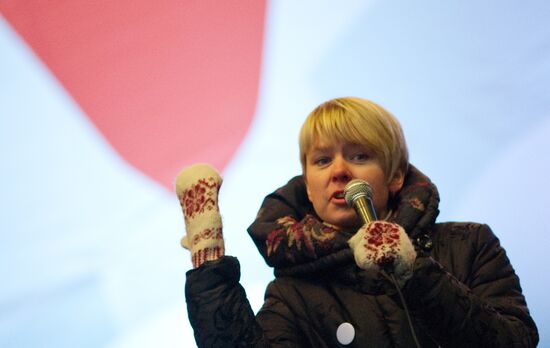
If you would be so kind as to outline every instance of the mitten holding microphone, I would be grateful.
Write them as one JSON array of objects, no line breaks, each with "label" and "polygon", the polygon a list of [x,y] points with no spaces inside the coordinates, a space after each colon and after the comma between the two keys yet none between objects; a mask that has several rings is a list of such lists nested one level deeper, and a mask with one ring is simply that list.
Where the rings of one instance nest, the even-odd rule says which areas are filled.
[{"label": "mitten holding microphone", "polygon": [[351,239],[347,242],[353,251],[356,264],[362,269],[375,271],[384,270],[394,274],[400,286],[403,286],[406,281],[411,278],[413,271],[413,266],[417,255],[412,243],[405,231],[400,225],[384,221],[373,221],[363,225]]},{"label": "mitten holding microphone", "polygon": [[216,170],[207,164],[196,164],[182,170],[178,175],[176,181],[176,192],[182,208],[184,216],[187,234],[181,240],[181,245],[185,248],[191,251],[193,267],[197,268],[206,261],[216,260],[224,255],[224,243],[222,231],[222,223],[218,205],[218,193],[222,183],[222,179]]}]

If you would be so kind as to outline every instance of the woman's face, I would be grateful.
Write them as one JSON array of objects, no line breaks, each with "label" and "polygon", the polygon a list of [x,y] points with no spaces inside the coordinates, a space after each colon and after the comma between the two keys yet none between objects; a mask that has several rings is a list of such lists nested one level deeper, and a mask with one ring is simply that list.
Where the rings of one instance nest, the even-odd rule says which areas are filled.
[{"label": "woman's face", "polygon": [[374,157],[373,151],[362,145],[343,142],[329,142],[317,141],[306,154],[306,171],[305,176],[308,196],[318,216],[324,221],[342,228],[357,227],[362,224],[361,220],[357,215],[353,208],[348,206],[344,198],[344,186],[353,179],[362,179],[368,182],[373,189],[373,203],[378,217],[382,218],[386,216],[388,211],[388,200],[390,192],[397,192],[403,185],[403,176],[401,172],[387,185],[385,175],[378,159]]}]

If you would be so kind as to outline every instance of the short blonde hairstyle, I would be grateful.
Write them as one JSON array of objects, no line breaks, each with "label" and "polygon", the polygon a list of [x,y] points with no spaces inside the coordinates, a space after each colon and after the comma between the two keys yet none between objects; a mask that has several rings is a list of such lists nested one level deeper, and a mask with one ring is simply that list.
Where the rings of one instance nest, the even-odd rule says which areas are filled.
[{"label": "short blonde hairstyle", "polygon": [[365,146],[372,150],[380,162],[388,183],[393,179],[399,169],[405,174],[408,167],[408,152],[403,132],[399,122],[393,115],[380,106],[368,100],[352,97],[346,97],[328,100],[317,107],[309,114],[302,127],[299,137],[300,157],[303,172],[305,175],[306,163],[306,154],[319,139],[324,139],[330,141],[344,141]]}]

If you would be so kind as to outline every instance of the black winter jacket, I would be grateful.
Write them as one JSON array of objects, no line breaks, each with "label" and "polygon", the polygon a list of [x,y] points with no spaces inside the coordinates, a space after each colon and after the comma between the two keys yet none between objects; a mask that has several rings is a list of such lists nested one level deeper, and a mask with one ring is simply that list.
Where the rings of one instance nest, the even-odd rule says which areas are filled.
[{"label": "black winter jacket", "polygon": [[257,219],[249,228],[249,232],[267,263],[275,268],[276,279],[268,285],[263,306],[255,317],[248,303],[245,292],[239,283],[239,267],[237,259],[227,256],[187,272],[186,294],[189,318],[199,347],[342,347],[335,332],[342,323],[350,323],[354,329],[354,339],[347,347],[415,347],[415,336],[422,347],[535,347],[538,341],[537,329],[530,315],[517,277],[502,247],[488,226],[472,223],[435,223],[439,199],[436,188],[422,173],[411,167],[402,190],[392,201],[394,212],[390,220],[403,226],[415,244],[418,253],[413,276],[402,288],[402,299],[392,282],[382,273],[375,274],[357,268],[346,242],[354,231],[337,231],[317,219],[307,198],[301,177],[297,177],[265,199]]}]

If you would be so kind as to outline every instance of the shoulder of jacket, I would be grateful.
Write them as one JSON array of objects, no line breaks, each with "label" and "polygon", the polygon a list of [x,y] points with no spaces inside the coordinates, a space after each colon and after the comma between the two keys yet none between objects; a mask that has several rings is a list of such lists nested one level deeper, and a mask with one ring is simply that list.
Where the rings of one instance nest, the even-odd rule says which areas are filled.
[{"label": "shoulder of jacket", "polygon": [[439,240],[450,240],[448,239],[457,240],[467,240],[473,243],[479,244],[488,243],[499,240],[493,232],[490,227],[486,224],[474,222],[458,222],[452,221],[450,222],[443,222],[434,224],[434,227],[432,233],[432,237],[434,241]]},{"label": "shoulder of jacket", "polygon": [[490,238],[488,239],[495,238],[490,228],[487,224],[472,222],[444,222],[434,224],[432,235],[432,238],[437,239],[443,238],[446,239],[463,239],[476,240]]}]

